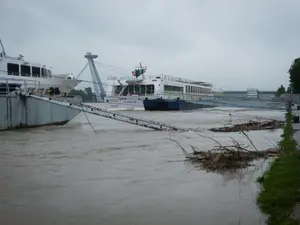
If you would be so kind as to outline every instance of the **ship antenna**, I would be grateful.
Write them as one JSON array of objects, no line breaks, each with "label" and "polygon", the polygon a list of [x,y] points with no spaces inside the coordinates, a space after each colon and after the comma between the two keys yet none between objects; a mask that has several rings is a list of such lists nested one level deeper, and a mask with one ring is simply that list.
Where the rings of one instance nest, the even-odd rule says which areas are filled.
[{"label": "ship antenna", "polygon": [[5,56],[6,54],[3,44],[1,38],[0,39],[0,43],[2,50],[2,52],[0,52],[1,57],[2,55]]},{"label": "ship antenna", "polygon": [[146,71],[146,67],[143,68],[141,61],[139,64],[140,66],[141,72],[143,79],[145,79],[145,75],[144,75]]}]

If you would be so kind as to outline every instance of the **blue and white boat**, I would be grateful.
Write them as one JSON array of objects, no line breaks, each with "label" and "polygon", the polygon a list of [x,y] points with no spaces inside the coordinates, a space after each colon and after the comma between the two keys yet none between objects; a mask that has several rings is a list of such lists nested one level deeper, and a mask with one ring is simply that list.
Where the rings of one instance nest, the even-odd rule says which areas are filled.
[{"label": "blue and white boat", "polygon": [[213,84],[201,81],[195,81],[163,74],[155,76],[145,76],[145,74],[147,67],[144,67],[140,64],[132,73],[132,77],[122,78],[113,77],[109,80],[115,80],[119,83],[112,85],[111,93],[105,97],[105,102],[108,103],[118,105],[131,105],[133,108],[142,107],[146,110],[161,110],[165,111],[178,110],[191,110],[206,107],[210,107],[206,104],[204,105],[199,103],[199,100],[213,98],[215,94]]}]

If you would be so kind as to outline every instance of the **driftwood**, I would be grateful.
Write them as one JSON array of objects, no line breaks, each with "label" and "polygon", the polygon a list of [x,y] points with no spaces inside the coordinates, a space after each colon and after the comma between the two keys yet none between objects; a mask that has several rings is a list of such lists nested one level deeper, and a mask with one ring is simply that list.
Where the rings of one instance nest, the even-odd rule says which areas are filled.
[{"label": "driftwood", "polygon": [[[279,149],[276,147],[263,150],[260,151],[256,148],[251,140],[246,133],[242,131],[243,135],[247,138],[250,143],[249,146],[245,146],[237,142],[235,139],[231,138],[232,142],[232,145],[227,145],[225,146],[213,138],[204,136],[198,133],[196,133],[200,136],[208,138],[214,141],[218,145],[209,150],[202,150],[197,147],[190,145],[193,153],[190,153],[177,141],[170,138],[169,139],[177,144],[181,149],[187,159],[198,164],[202,168],[208,171],[218,172],[225,171],[232,171],[245,168],[251,165],[250,162],[256,159],[265,158],[265,159],[271,156],[275,156],[279,154]],[[249,150],[248,147],[251,145],[255,150]]]},{"label": "driftwood", "polygon": [[250,121],[246,123],[238,124],[231,126],[226,126],[218,128],[211,128],[210,131],[217,132],[238,132],[243,131],[258,130],[277,129],[282,128],[283,123],[282,121],[274,120],[259,122],[261,121],[251,121],[250,119]]}]

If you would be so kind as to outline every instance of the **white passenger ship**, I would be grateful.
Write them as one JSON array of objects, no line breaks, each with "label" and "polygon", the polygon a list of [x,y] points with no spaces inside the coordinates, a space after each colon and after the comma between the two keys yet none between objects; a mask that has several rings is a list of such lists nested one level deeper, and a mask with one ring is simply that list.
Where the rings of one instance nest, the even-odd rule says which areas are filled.
[{"label": "white passenger ship", "polygon": [[195,81],[162,74],[157,76],[145,76],[146,68],[141,65],[132,72],[132,77],[108,77],[108,80],[112,80],[119,83],[114,83],[104,99],[105,102],[108,103],[110,108],[114,108],[139,109],[144,109],[143,102],[144,98],[153,99],[159,98],[168,99],[180,99],[188,101],[196,101],[203,99],[211,98],[214,96],[215,92],[212,84],[210,83],[199,81]]},{"label": "white passenger ship", "polygon": [[2,43],[0,39],[0,94],[4,92],[10,91],[14,91],[16,87],[20,87],[22,86],[28,89],[37,89],[38,92],[42,94],[47,94],[50,89],[54,91],[58,90],[61,94],[65,93],[69,93],[74,87],[78,85],[81,81],[76,79],[71,75],[67,74],[57,75],[53,75],[50,67],[38,63],[30,62],[24,59],[22,55],[15,57],[8,56],[5,51]]},{"label": "white passenger ship", "polygon": [[259,99],[260,97],[260,93],[258,89],[256,88],[248,88],[246,92],[246,98],[249,99]]}]

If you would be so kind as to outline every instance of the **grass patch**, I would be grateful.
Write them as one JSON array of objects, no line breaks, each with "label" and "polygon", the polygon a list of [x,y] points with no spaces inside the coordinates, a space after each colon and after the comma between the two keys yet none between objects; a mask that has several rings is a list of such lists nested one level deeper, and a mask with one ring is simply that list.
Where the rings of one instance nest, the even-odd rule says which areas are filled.
[{"label": "grass patch", "polygon": [[297,202],[300,202],[300,151],[296,151],[296,142],[293,138],[292,115],[290,110],[286,114],[286,122],[280,143],[280,153],[279,157],[275,159],[267,171],[257,181],[261,184],[262,188],[257,200],[259,206],[262,212],[268,215],[268,225],[276,225],[281,224],[290,225],[299,224],[291,218],[291,215],[293,208]]}]

